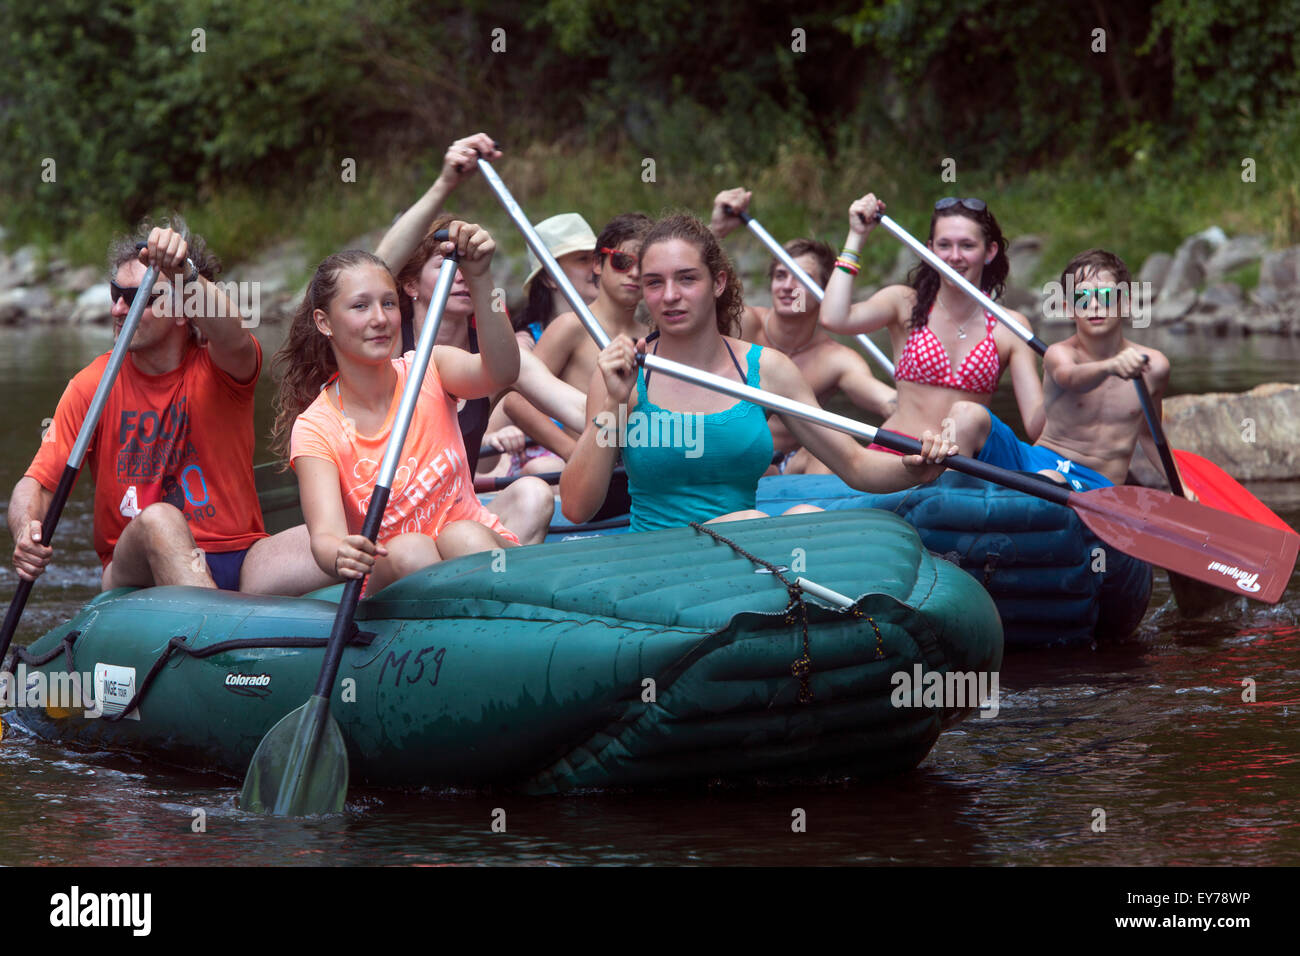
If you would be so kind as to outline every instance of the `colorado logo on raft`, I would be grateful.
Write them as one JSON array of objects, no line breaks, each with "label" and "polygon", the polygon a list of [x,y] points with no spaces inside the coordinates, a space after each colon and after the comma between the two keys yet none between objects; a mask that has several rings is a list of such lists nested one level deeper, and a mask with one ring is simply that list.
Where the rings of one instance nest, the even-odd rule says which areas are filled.
[{"label": "colorado logo on raft", "polygon": [[1235,580],[1236,586],[1244,592],[1253,593],[1260,591],[1261,587],[1257,582],[1259,572],[1251,572],[1217,562],[1211,562],[1208,566],[1208,570],[1220,572]]},{"label": "colorado logo on raft", "polygon": [[271,681],[270,676],[266,674],[250,675],[232,673],[228,673],[225,678],[225,686],[230,687],[268,687]]}]

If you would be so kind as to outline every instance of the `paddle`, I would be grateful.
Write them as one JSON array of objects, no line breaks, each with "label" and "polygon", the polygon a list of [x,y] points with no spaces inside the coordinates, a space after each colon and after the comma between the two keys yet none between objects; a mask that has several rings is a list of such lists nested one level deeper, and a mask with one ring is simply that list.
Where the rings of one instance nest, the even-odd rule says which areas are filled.
[{"label": "paddle", "polygon": [[[724,204],[723,208],[726,213],[740,219],[799,280],[821,302],[824,298],[824,289],[801,268],[793,258],[758,221],[746,212]],[[858,334],[855,338],[875,361],[890,375],[891,379],[895,377],[895,368],[893,362],[864,334]]]},{"label": "paddle", "polygon": [[1173,450],[1173,454],[1188,487],[1192,489],[1201,503],[1213,508],[1238,514],[1251,520],[1294,534],[1295,530],[1244,487],[1211,461],[1195,453],[1184,450]]},{"label": "paddle", "polygon": [[1133,380],[1146,423],[1157,449],[1161,464],[1173,494],[1184,499],[1186,495],[1167,441],[1152,399],[1143,377],[1140,375]]},{"label": "paddle", "polygon": [[[1166,448],[1178,466],[1192,491],[1207,506],[1236,515],[1285,531],[1296,533],[1285,522],[1216,465],[1201,456],[1177,450],[1170,450]],[[888,216],[883,214],[876,217],[880,223],[919,256],[978,302],[1014,333],[1028,343],[1041,357],[1048,347],[1029,330],[1016,321],[1002,308]],[[1165,463],[1166,473],[1171,473],[1170,465]],[[865,217],[859,214],[859,218],[865,222]]]},{"label": "paddle", "polygon": [[[157,268],[151,265],[146,269],[81,425],[77,438],[42,522],[41,542],[47,546],[51,543],[62,512],[94,435],[100,418],[144,311],[152,302],[151,294],[157,277]],[[0,630],[0,663],[4,660],[35,581],[20,579]]]},{"label": "paddle", "polygon": [[[306,703],[280,720],[263,738],[253,756],[239,799],[242,809],[282,816],[342,812],[348,785],[348,758],[341,732],[328,707],[345,644],[353,633],[355,611],[366,580],[351,578],[345,584],[314,693]],[[376,540],[442,316],[457,271],[459,256],[455,250],[444,259],[429,306],[361,532],[371,542]],[[439,229],[434,238],[446,241],[449,232]]]},{"label": "paddle", "polygon": [[[474,492],[479,493],[488,493],[502,490],[522,479],[528,477],[536,477],[551,485],[555,485],[559,483],[562,472],[557,471],[534,474],[534,475],[523,474],[507,477],[476,476],[474,480]],[[618,475],[626,475],[625,469],[621,466],[617,466],[611,474]]]},{"label": "paddle", "polygon": [[[1285,591],[1300,548],[1300,538],[1254,522],[1195,504],[1155,489],[1126,486],[1103,488],[1081,493],[961,455],[945,459],[946,467],[1071,508],[1100,539],[1131,555],[1223,589],[1243,593],[1274,604]],[[921,454],[920,441],[890,432],[655,355],[638,355],[638,361],[646,367],[701,386],[888,447],[903,454]],[[553,258],[491,165],[480,159],[479,167],[506,210],[595,341],[603,349],[611,341]]]},{"label": "paddle", "polygon": [[[1144,417],[1157,449],[1161,464],[1172,491],[1177,497],[1186,498],[1185,492],[1151,396],[1143,378],[1139,375],[1134,382]],[[1222,592],[1209,592],[1197,587],[1193,580],[1173,572],[1169,572],[1170,587],[1180,612],[1185,616],[1198,616],[1229,600],[1230,596]]]}]

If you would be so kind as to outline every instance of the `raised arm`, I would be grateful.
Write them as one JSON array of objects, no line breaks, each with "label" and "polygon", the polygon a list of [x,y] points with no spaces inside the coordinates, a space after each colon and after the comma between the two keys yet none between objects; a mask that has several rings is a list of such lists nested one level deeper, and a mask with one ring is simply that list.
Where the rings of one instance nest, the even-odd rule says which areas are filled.
[{"label": "raised arm", "polygon": [[386,262],[394,273],[398,272],[407,262],[427,233],[430,226],[441,210],[447,198],[457,186],[476,171],[479,154],[494,160],[501,155],[490,136],[484,133],[478,133],[455,141],[447,150],[440,175],[422,197],[393,224],[377,246],[374,254]]},{"label": "raised arm", "polygon": [[[898,316],[897,292],[894,287],[885,287],[864,302],[852,305],[852,289],[855,276],[836,266],[831,273],[819,311],[819,322],[830,331],[842,334],[851,334],[874,331],[887,325]],[[850,204],[849,210],[849,228],[845,242],[845,249],[854,254],[860,252],[866,238],[876,227],[875,215],[885,210],[885,204],[869,193]]]},{"label": "raised arm", "polygon": [[231,300],[222,286],[190,270],[188,242],[182,234],[172,229],[156,227],[151,231],[145,247],[138,255],[142,264],[156,266],[159,275],[169,277],[174,292],[160,301],[159,312],[189,318],[208,341],[208,356],[216,366],[240,383],[248,383],[257,376],[259,367],[258,347],[235,302]]},{"label": "raised arm", "polygon": [[[738,187],[722,191],[715,197],[709,224],[710,230],[720,241],[743,224],[737,213],[747,211],[753,193]],[[732,212],[726,211],[729,206]]]},{"label": "raised arm", "polygon": [[439,374],[447,391],[459,398],[473,399],[490,395],[513,384],[519,375],[520,350],[508,317],[504,311],[494,311],[493,290],[489,269],[495,247],[494,239],[481,226],[455,221],[448,226],[449,240],[440,250],[447,255],[455,248],[459,250],[461,258],[459,267],[468,287],[478,332],[479,354],[471,354],[461,349],[447,346],[437,346],[433,351]]},{"label": "raised arm", "polygon": [[[743,224],[737,213],[747,211],[753,193],[738,187],[722,191],[715,196],[709,224],[710,230],[720,241]],[[755,342],[758,331],[762,328],[762,312],[756,307],[745,305],[742,313],[740,337],[746,341]]]}]

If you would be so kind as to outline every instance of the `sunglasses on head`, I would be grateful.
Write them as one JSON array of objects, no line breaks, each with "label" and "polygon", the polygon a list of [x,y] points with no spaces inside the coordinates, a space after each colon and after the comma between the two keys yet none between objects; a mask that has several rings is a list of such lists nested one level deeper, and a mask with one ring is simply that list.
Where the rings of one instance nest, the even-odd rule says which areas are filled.
[{"label": "sunglasses on head", "polygon": [[1100,287],[1092,289],[1076,289],[1074,295],[1076,308],[1081,310],[1088,307],[1094,297],[1102,308],[1109,308],[1116,303],[1118,290],[1113,287]]},{"label": "sunglasses on head", "polygon": [[[119,286],[116,282],[110,282],[111,302],[115,306],[119,298],[123,298],[128,308],[132,305],[140,286],[130,287]],[[149,301],[150,306],[165,294],[166,289],[155,289],[151,292]]]},{"label": "sunglasses on head", "polygon": [[952,207],[959,204],[971,211],[976,212],[980,212],[986,209],[986,204],[983,200],[972,197],[963,198],[951,197],[944,197],[936,202],[934,206],[934,211],[941,211]]},{"label": "sunglasses on head", "polygon": [[601,247],[600,252],[610,257],[610,264],[617,272],[624,273],[629,272],[637,262],[637,257],[632,254],[604,247]]}]

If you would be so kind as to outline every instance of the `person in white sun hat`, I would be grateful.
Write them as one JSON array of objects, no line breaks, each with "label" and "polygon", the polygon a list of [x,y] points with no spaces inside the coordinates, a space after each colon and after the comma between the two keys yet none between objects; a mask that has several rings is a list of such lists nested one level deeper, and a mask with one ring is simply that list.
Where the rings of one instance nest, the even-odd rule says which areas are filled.
[{"label": "person in white sun hat", "polygon": [[[499,477],[515,477],[521,474],[544,474],[561,470],[565,460],[552,450],[558,446],[567,450],[572,444],[561,423],[540,413],[519,393],[506,397],[494,412],[487,428],[495,444],[509,453],[499,458],[485,458],[479,473]],[[598,297],[598,283],[595,271],[600,258],[596,250],[597,238],[587,221],[578,213],[561,213],[535,224],[538,234],[585,302],[590,305]],[[514,325],[521,350],[530,351],[556,317],[572,308],[530,248],[527,255],[531,269],[522,286],[528,303],[516,319]],[[530,424],[529,435],[512,419],[512,413],[520,415]]]},{"label": "person in white sun hat", "polygon": [[[535,224],[536,231],[584,301],[589,304],[595,300],[598,290],[595,269],[599,258],[596,249],[596,235],[583,217],[576,213],[562,213]],[[522,286],[528,302],[515,324],[521,347],[530,349],[555,317],[571,309],[554,280],[546,272],[530,248],[528,254],[530,271]]]}]

